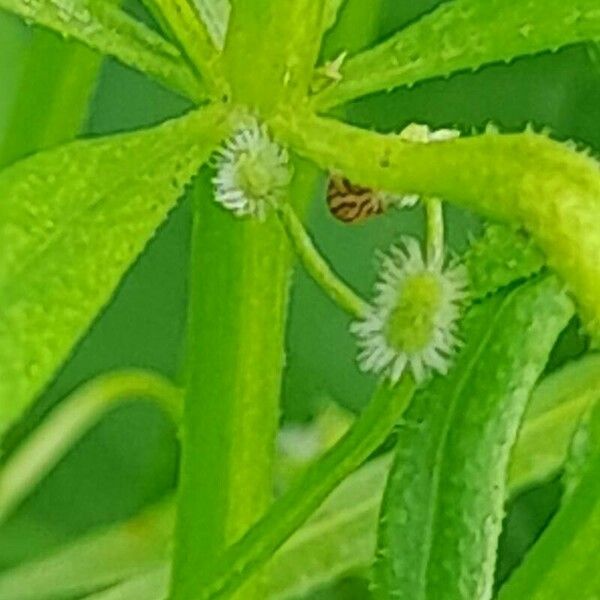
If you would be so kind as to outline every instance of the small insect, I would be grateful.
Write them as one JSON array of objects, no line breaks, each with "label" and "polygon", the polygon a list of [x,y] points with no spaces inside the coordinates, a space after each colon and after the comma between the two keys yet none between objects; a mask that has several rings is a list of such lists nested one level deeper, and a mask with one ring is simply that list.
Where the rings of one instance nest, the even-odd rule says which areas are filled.
[{"label": "small insect", "polygon": [[364,221],[374,216],[382,214],[391,206],[408,207],[414,205],[418,200],[418,196],[395,196],[386,192],[377,191],[370,188],[352,183],[346,177],[332,174],[329,179],[327,193],[327,203],[331,214],[337,219],[346,223],[356,223]]},{"label": "small insect", "polygon": [[[382,214],[391,207],[402,208],[410,208],[416,205],[419,200],[419,196],[414,194],[404,195],[397,195],[355,184],[342,175],[332,173],[329,179],[327,193],[327,204],[332,215],[339,220],[348,223],[355,223],[364,221],[374,216]],[[411,123],[397,135],[403,140],[414,143],[422,143],[441,142],[454,139],[460,136],[460,131],[452,129],[446,129],[432,130],[426,125]]]}]

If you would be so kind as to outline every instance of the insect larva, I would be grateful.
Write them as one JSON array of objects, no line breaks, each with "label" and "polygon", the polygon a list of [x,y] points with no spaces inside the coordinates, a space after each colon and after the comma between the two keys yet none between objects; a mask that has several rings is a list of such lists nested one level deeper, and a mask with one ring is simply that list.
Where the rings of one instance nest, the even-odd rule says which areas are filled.
[{"label": "insect larva", "polygon": [[400,197],[353,183],[343,176],[332,174],[329,179],[327,193],[327,203],[331,214],[337,219],[346,223],[354,223],[361,222],[373,216],[382,214],[391,206],[395,205],[405,207],[413,206],[419,198],[415,196],[408,196]]},{"label": "insect larva", "polygon": [[[338,174],[331,174],[328,182],[327,201],[330,212],[336,218],[346,223],[354,223],[363,221],[375,215],[383,214],[390,206],[402,208],[411,208],[419,201],[419,196],[412,194],[400,196],[359,185],[353,183],[343,176]],[[421,143],[440,142],[457,138],[460,134],[459,130],[448,129],[432,130],[426,125],[411,123],[398,134],[400,138],[413,143]]]},{"label": "insect larva", "polygon": [[380,214],[384,212],[385,208],[382,195],[369,188],[354,184],[344,177],[336,175],[331,175],[328,183],[327,196],[327,202],[330,212],[336,218],[347,223],[354,223],[362,221],[374,215]]}]

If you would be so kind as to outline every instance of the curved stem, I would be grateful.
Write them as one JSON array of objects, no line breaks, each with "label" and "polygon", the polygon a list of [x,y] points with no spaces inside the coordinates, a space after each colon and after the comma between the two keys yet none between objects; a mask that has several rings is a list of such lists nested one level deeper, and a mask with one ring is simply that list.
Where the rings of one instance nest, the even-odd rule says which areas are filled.
[{"label": "curved stem", "polygon": [[363,317],[368,307],[367,303],[336,275],[327,262],[322,256],[290,205],[285,203],[277,212],[281,222],[296,253],[306,271],[322,288],[335,303],[352,316],[359,319]]},{"label": "curved stem", "polygon": [[600,172],[598,161],[565,145],[529,132],[508,135],[488,134],[427,144],[408,142],[397,136],[368,131],[330,119],[318,117],[307,112],[281,114],[269,123],[276,135],[301,155],[312,160],[323,169],[340,172],[363,185],[400,194],[415,194],[439,197],[494,220],[518,224],[527,231],[545,254],[549,266],[559,274],[578,301],[582,317],[589,333],[600,340],[600,247]]},{"label": "curved stem", "polygon": [[101,375],[78,388],[50,413],[46,419],[10,457],[0,471],[0,523],[6,520],[30,492],[82,436],[110,410],[133,397],[143,397],[155,402],[177,425],[180,420],[182,407],[180,390],[162,376],[142,370],[127,370]]},{"label": "curved stem", "polygon": [[444,258],[444,232],[443,209],[441,200],[434,198],[429,198],[424,200],[426,215],[427,251],[427,261],[429,265],[440,268],[442,267]]},{"label": "curved stem", "polygon": [[382,384],[369,404],[351,428],[339,442],[306,470],[285,494],[276,501],[266,515],[245,535],[224,553],[215,572],[204,584],[197,594],[190,597],[196,600],[209,600],[228,597],[232,593],[269,558],[314,511],[340,482],[363,463],[385,440],[402,416],[411,401],[415,388],[414,382],[408,374],[393,388]]}]

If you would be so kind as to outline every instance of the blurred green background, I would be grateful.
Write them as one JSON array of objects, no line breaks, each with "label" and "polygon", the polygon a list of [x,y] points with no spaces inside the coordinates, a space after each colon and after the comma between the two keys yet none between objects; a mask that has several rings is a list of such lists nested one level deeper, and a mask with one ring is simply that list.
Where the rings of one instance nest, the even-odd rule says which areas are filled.
[{"label": "blurred green background", "polygon": [[[84,119],[83,134],[95,136],[157,123],[186,109],[185,102],[110,59],[102,60],[79,46],[42,31],[29,29],[13,18],[0,13],[0,162],[6,164],[37,149],[72,137],[89,94],[91,108]],[[79,444],[0,532],[0,569],[40,553],[94,526],[128,516],[175,485],[177,448],[171,426],[151,407],[136,404],[114,411]],[[586,48],[579,47],[440,80],[362,100],[344,110],[346,118],[360,125],[395,131],[414,120],[435,127],[457,127],[467,134],[491,121],[508,131],[520,130],[528,123],[550,126],[554,135],[600,149],[600,67],[592,61]],[[26,421],[13,432],[7,443],[8,449],[63,396],[93,375],[124,366],[149,367],[177,379],[181,359],[185,318],[187,258],[190,230],[190,211],[184,199],[123,282],[116,295]],[[330,398],[355,411],[368,400],[374,379],[359,374],[354,363],[354,347],[345,317],[302,272],[295,273],[287,343],[288,355],[282,398],[284,420],[307,421]],[[346,226],[330,218],[321,194],[311,205],[308,224],[319,246],[343,277],[367,294],[375,276],[374,248],[385,248],[403,233],[419,233],[423,221],[420,210],[389,214],[362,225]],[[525,494],[512,508],[502,543],[500,579],[515,563],[557,506],[558,487],[552,484]],[[401,2],[386,0],[376,29],[380,38],[435,6],[437,1]],[[466,246],[468,232],[476,232],[480,226],[475,216],[448,209],[447,216],[450,243],[458,252]],[[582,350],[576,324],[554,356],[553,366]],[[362,584],[349,580],[325,597],[362,597]],[[334,30],[323,52],[333,58],[344,44]],[[142,8],[130,3],[129,10],[145,18]],[[54,123],[52,113],[62,117]]]}]

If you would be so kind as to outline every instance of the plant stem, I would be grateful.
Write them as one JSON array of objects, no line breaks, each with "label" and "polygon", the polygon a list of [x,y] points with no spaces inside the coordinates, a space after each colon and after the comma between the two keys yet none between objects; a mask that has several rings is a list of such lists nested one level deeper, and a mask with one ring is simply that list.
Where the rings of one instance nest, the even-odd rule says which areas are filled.
[{"label": "plant stem", "polygon": [[159,375],[147,371],[128,370],[110,373],[97,377],[79,388],[57,406],[45,420],[9,458],[0,471],[0,523],[6,520],[27,495],[58,462],[65,453],[105,414],[116,406],[134,397],[143,397],[155,402],[178,425],[181,412],[181,393],[174,385]]},{"label": "plant stem", "polygon": [[426,255],[428,264],[434,267],[442,268],[444,259],[444,232],[443,209],[441,200],[434,198],[427,198],[425,201],[426,221],[427,243],[427,251]]},{"label": "plant stem", "polygon": [[321,287],[335,303],[352,316],[358,319],[364,317],[368,304],[336,275],[327,262],[322,256],[297,216],[293,208],[288,204],[284,204],[278,211],[278,215],[298,258],[308,273]]},{"label": "plant stem", "polygon": [[[189,600],[199,580],[214,570],[216,559],[228,545],[236,541],[270,504],[273,486],[272,477],[275,437],[278,424],[280,384],[284,360],[284,338],[291,254],[286,238],[274,217],[262,223],[251,220],[237,220],[209,199],[210,185],[206,182],[195,200],[189,297],[188,334],[188,369],[182,437],[183,456],[181,469],[171,599]],[[245,600],[262,597],[259,591],[246,591]]]},{"label": "plant stem", "polygon": [[414,392],[415,386],[411,376],[405,376],[396,387],[381,386],[369,404],[345,436],[320,459],[306,470],[285,494],[274,503],[271,509],[241,540],[226,551],[219,561],[218,569],[207,579],[197,581],[205,585],[196,587],[187,600],[210,600],[227,597],[232,593],[267,560],[314,511],[340,482],[364,462],[385,440],[399,420],[409,404]]}]

